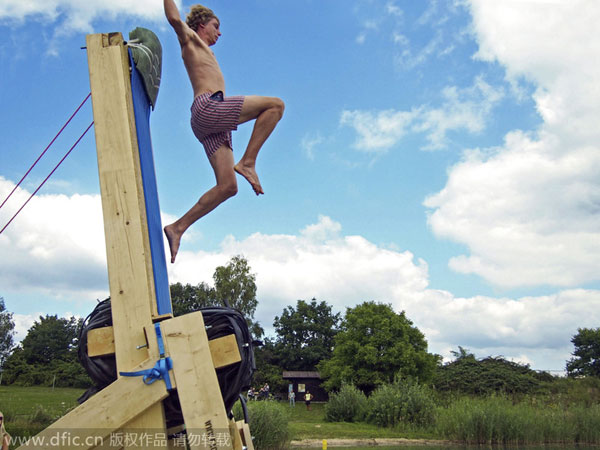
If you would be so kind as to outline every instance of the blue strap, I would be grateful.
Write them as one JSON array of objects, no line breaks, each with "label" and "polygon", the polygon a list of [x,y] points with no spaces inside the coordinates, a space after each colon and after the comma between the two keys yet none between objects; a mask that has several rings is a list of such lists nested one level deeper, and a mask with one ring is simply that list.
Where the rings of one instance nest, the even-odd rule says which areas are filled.
[{"label": "blue strap", "polygon": [[134,372],[119,372],[121,376],[126,376],[130,377],[139,376],[143,376],[143,382],[148,385],[153,383],[158,380],[163,379],[165,382],[167,390],[171,390],[172,388],[168,372],[172,369],[173,365],[172,361],[170,357],[165,358],[164,356],[165,352],[162,338],[162,334],[159,323],[155,323],[155,331],[157,335],[157,339],[160,357],[161,357],[157,362],[153,368]]},{"label": "blue strap", "polygon": [[165,352],[164,347],[162,336],[162,332],[159,323],[155,323],[157,324],[154,324],[157,337],[158,346],[160,358],[164,357]]},{"label": "blue strap", "polygon": [[132,372],[120,372],[120,375],[125,376],[131,377],[138,376],[143,376],[143,382],[148,385],[149,385],[160,379],[164,379],[168,390],[172,390],[172,387],[168,373],[168,371],[172,369],[172,361],[170,357],[159,359],[153,368],[140,371]]}]

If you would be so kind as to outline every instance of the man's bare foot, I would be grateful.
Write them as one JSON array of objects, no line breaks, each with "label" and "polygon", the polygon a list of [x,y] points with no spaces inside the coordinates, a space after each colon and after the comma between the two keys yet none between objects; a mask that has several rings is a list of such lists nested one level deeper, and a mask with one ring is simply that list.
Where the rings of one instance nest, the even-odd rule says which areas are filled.
[{"label": "man's bare foot", "polygon": [[253,189],[256,195],[265,194],[262,188],[257,174],[253,166],[249,167],[244,165],[241,162],[235,165],[234,170],[245,178],[249,182]]},{"label": "man's bare foot", "polygon": [[173,224],[164,227],[164,232],[167,238],[169,244],[171,256],[171,263],[174,263],[180,244],[181,235],[177,233]]}]

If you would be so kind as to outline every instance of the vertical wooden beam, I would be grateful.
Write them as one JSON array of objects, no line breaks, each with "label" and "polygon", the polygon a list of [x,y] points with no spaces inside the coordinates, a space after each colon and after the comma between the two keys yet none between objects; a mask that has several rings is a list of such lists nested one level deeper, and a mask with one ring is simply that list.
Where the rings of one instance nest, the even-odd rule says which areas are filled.
[{"label": "vertical wooden beam", "polygon": [[242,443],[246,448],[248,450],[254,450],[253,444],[252,437],[250,433],[249,425],[244,420],[236,421],[237,428],[239,433],[241,437]]},{"label": "vertical wooden beam", "polygon": [[152,323],[151,315],[154,298],[153,280],[149,270],[151,266],[144,201],[139,164],[139,159],[135,127],[127,52],[121,34],[88,34],[87,45],[101,192],[102,198],[111,302],[114,329],[117,366],[119,371],[128,371],[148,358],[148,350],[136,348],[145,344],[144,327]]},{"label": "vertical wooden beam", "polygon": [[[117,371],[130,371],[150,357],[158,358],[155,334],[144,335],[144,328],[152,325],[152,317],[156,312],[154,284],[138,149],[132,98],[128,53],[120,33],[88,35],[86,39],[95,128],[100,184],[102,200],[117,367]],[[161,403],[158,403],[126,427],[153,430],[164,430],[165,422]]]},{"label": "vertical wooden beam", "polygon": [[234,419],[232,417],[229,424],[229,431],[231,436],[231,440],[232,446],[234,450],[243,450],[243,443],[241,434]]}]

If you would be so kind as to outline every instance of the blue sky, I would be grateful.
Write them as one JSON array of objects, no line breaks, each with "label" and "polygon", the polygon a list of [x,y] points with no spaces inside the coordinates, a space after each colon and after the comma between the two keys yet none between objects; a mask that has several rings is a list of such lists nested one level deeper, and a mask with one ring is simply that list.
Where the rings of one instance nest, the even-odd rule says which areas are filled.
[{"label": "blue sky", "polygon": [[[256,317],[268,331],[285,306],[314,297],[328,302],[340,311],[366,300],[384,301],[405,312],[427,336],[431,351],[447,356],[460,345],[480,356],[501,355],[539,369],[561,370],[573,349],[569,341],[579,328],[600,326],[600,233],[599,64],[594,56],[600,44],[600,6],[593,0],[446,0],[297,0],[206,1],[220,18],[222,37],[213,49],[225,75],[227,94],[279,95],[287,104],[284,117],[260,154],[257,168],[266,194],[257,199],[242,178],[239,194],[192,227],[185,236],[177,263],[169,268],[170,282],[210,283],[214,268],[238,253],[245,255],[257,276],[259,306]],[[165,21],[160,0],[117,1],[37,0],[3,0],[0,5],[0,104],[0,201],[4,199],[89,91],[85,34],[117,31],[126,34],[138,25],[154,30],[163,45],[162,83],[151,124],[160,201],[164,224],[183,214],[214,181],[211,167],[189,127],[190,88],[175,35]],[[39,314],[87,315],[108,292],[94,137],[90,132],[0,238],[0,294],[15,316],[20,338]],[[0,212],[2,228],[93,119],[89,101]],[[234,154],[240,158],[253,128],[247,123],[234,133]],[[192,2],[183,1],[179,9],[186,14]]]}]

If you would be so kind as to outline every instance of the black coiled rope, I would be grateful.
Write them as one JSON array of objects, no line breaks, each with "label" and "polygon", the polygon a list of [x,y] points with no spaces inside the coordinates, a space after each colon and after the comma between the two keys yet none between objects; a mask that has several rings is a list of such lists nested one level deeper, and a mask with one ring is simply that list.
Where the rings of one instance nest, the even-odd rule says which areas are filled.
[{"label": "black coiled rope", "polygon": [[[216,371],[226,411],[230,413],[236,401],[241,400],[244,413],[247,420],[247,414],[245,401],[241,393],[247,391],[251,385],[253,375],[256,369],[253,349],[254,343],[244,316],[237,310],[227,307],[216,307],[200,308],[209,340],[233,334],[235,335],[241,357],[241,362],[221,368]],[[89,357],[87,345],[87,333],[91,330],[112,325],[110,298],[99,303],[89,316],[85,320],[80,331],[78,355],[81,363],[94,383],[93,387],[89,389],[80,397],[79,402],[83,403],[92,395],[117,380],[116,360],[114,355]],[[178,397],[174,392],[164,402],[168,428],[183,424],[183,418]]]}]

